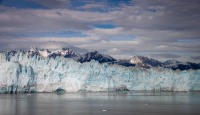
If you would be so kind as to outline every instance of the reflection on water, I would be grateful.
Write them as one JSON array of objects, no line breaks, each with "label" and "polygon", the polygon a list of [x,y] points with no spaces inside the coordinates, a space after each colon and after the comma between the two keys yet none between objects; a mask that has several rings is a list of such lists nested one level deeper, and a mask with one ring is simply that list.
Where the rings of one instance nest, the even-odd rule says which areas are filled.
[{"label": "reflection on water", "polygon": [[58,95],[54,93],[50,93],[28,94],[0,94],[0,115],[91,115],[95,114],[100,115],[156,115],[170,115],[175,114],[186,115],[190,115],[194,114],[199,115],[200,113],[200,93],[174,93],[170,92],[164,93],[140,92],[97,92],[93,93],[89,92],[84,92],[80,93],[66,93],[62,95]]}]

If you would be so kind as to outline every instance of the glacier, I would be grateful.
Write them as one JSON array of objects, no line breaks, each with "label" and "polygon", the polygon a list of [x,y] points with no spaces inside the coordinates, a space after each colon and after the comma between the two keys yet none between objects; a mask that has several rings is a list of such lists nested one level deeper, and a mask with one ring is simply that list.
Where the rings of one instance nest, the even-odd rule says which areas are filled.
[{"label": "glacier", "polygon": [[126,67],[118,65],[105,63],[101,64],[93,60],[89,62],[82,63],[74,61],[73,59],[61,57],[51,58],[43,57],[36,55],[28,55],[23,52],[18,52],[12,55],[5,52],[0,52],[0,93],[7,93],[30,92],[53,92],[58,89],[62,89],[67,92],[90,91],[126,91],[130,90],[153,91],[200,91],[200,70],[194,70],[174,71],[170,69],[162,68],[152,68],[148,69],[137,67]]}]

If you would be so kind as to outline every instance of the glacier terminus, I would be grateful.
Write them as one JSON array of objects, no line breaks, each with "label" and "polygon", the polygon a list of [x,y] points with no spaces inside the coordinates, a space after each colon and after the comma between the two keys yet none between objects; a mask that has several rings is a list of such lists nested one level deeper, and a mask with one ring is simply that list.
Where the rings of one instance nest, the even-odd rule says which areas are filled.
[{"label": "glacier terminus", "polygon": [[158,68],[149,68],[149,69],[138,67],[126,67],[115,64],[104,63],[100,64],[99,62],[93,60],[89,62],[81,63],[69,58],[60,57],[58,56],[54,58],[43,57],[39,55],[29,55],[26,53],[20,51],[14,54],[9,54],[5,52],[0,52],[0,93],[7,93],[30,92],[53,92],[59,89],[65,90],[67,92],[90,91],[140,91],[196,91],[200,90],[200,70],[193,70],[175,71],[168,68],[156,67]]}]

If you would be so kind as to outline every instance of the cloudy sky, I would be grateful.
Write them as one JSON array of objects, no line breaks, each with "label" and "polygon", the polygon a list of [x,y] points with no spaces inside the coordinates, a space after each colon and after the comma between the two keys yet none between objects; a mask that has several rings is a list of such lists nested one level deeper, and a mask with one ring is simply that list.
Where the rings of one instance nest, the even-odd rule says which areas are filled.
[{"label": "cloudy sky", "polygon": [[173,59],[187,61],[200,62],[200,0],[0,0],[0,50],[23,49],[33,47],[54,49],[68,46],[68,44],[91,51],[96,50],[102,53],[109,54],[116,58],[127,58],[136,55],[142,55],[162,60]]}]

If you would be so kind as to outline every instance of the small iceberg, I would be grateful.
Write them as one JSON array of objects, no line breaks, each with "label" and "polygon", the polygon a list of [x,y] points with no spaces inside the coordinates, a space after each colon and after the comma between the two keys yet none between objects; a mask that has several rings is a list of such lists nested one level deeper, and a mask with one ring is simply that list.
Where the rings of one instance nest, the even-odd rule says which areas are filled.
[{"label": "small iceberg", "polygon": [[65,93],[67,91],[63,90],[65,89],[59,88],[55,91],[57,94],[57,95],[61,95]]}]

